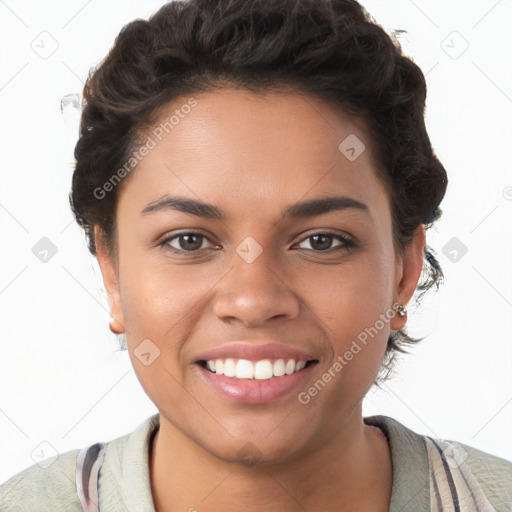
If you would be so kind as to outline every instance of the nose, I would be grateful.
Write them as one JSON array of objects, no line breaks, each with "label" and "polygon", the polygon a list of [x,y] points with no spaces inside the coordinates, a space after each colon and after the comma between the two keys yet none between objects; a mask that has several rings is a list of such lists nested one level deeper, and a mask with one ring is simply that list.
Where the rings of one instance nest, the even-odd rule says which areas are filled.
[{"label": "nose", "polygon": [[250,264],[237,256],[234,257],[233,267],[218,284],[213,307],[215,315],[223,321],[236,319],[247,327],[257,327],[263,325],[270,320],[274,321],[279,318],[284,321],[296,318],[300,310],[300,300],[293,290],[293,283],[290,283],[289,275],[262,255]]}]

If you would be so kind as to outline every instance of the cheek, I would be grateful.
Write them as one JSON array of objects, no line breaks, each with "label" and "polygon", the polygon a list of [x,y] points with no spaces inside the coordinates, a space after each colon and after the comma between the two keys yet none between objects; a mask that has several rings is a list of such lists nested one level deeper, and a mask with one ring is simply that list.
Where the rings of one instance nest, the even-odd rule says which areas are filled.
[{"label": "cheek", "polygon": [[133,348],[144,339],[148,338],[154,342],[165,357],[173,365],[179,363],[180,350],[190,332],[191,327],[196,323],[207,298],[208,292],[215,283],[212,272],[197,266],[174,265],[160,261],[156,263],[147,258],[138,257],[133,251],[123,262],[121,286],[121,294],[128,346]]},{"label": "cheek", "polygon": [[[183,374],[182,355],[191,327],[195,322],[197,307],[204,292],[203,287],[186,277],[186,273],[177,271],[164,266],[138,265],[132,260],[126,262],[121,289],[121,293],[125,323],[127,346],[132,365],[142,388],[159,409],[167,403],[172,403],[177,407],[181,405],[190,406],[183,392]],[[128,270],[129,262],[133,271]]]},{"label": "cheek", "polygon": [[376,250],[362,252],[348,264],[340,267],[337,271],[332,267],[316,274],[315,279],[310,281],[307,295],[310,307],[320,321],[333,349],[333,358],[330,365],[337,364],[334,372],[337,390],[332,399],[344,401],[347,390],[362,397],[371,385],[379,369],[386,347],[389,334],[389,321],[395,313],[392,308],[393,256],[392,251]]},{"label": "cheek", "polygon": [[121,280],[120,284],[125,320],[125,325],[132,332],[139,334],[141,330],[151,332],[154,336],[164,327],[161,323],[167,323],[167,329],[171,327],[173,319],[170,314],[179,315],[180,300],[178,298],[181,288],[178,282],[179,272],[170,272],[170,268],[151,260],[136,241],[131,241],[126,237],[125,244],[121,250],[120,271]]},{"label": "cheek", "polygon": [[329,328],[327,332],[337,340],[345,340],[352,337],[356,337],[362,330],[373,325],[380,317],[381,313],[385,313],[391,307],[393,275],[392,254],[375,248],[360,253],[349,261],[337,267],[333,266],[320,267],[316,270],[314,279],[308,278],[307,291],[306,295],[310,306],[325,324]]}]

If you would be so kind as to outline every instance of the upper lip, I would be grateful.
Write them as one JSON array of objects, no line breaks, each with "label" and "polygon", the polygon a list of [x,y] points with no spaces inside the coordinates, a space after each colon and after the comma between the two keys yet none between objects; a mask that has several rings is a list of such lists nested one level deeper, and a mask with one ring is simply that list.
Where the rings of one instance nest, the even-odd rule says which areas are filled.
[{"label": "upper lip", "polygon": [[269,359],[292,359],[296,361],[306,361],[317,359],[308,353],[291,346],[270,342],[254,344],[256,342],[242,341],[228,343],[205,352],[198,357],[196,361],[203,361],[232,358],[235,359],[244,359],[254,361]]}]

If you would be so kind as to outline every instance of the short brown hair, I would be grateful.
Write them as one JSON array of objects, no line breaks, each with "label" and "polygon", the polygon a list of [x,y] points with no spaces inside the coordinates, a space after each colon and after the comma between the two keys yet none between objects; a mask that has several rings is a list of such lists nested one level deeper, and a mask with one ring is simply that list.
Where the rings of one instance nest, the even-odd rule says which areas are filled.
[{"label": "short brown hair", "polygon": [[[186,0],[168,2],[147,20],[137,19],[123,27],[108,55],[89,76],[84,88],[85,106],[82,113],[79,139],[75,148],[76,165],[73,176],[70,203],[78,224],[85,230],[91,254],[96,255],[93,227],[98,225],[105,234],[109,250],[114,254],[116,244],[115,215],[117,201],[123,182],[101,199],[95,191],[110,179],[136,149],[142,129],[151,125],[162,108],[176,98],[230,85],[256,92],[269,92],[287,86],[340,107],[350,115],[362,117],[368,126],[379,164],[379,176],[391,198],[394,246],[400,254],[420,223],[428,228],[442,215],[439,206],[446,192],[447,173],[433,151],[424,122],[426,83],[420,68],[403,54],[397,41],[378,25],[355,0]],[[424,338],[413,338],[402,329],[390,332],[385,356],[376,384],[386,379],[391,372],[397,351],[406,352],[403,345],[416,343]],[[430,247],[425,245],[424,281],[417,286],[421,293],[416,300],[435,284],[438,288],[444,274]]]}]

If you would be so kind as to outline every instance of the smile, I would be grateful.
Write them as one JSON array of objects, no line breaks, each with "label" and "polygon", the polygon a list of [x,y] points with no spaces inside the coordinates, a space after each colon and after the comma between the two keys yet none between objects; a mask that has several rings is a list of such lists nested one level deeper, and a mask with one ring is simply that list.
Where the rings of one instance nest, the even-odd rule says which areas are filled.
[{"label": "smile", "polygon": [[293,391],[297,393],[304,388],[306,379],[310,378],[310,373],[319,361],[311,360],[306,361],[290,359],[265,359],[254,361],[245,359],[225,358],[227,359],[203,360],[197,362],[197,367],[203,380],[212,391],[230,401],[247,404],[268,404],[290,395]]},{"label": "smile", "polygon": [[252,361],[244,359],[225,358],[227,359],[218,359],[205,361],[201,361],[200,364],[214,374],[239,379],[269,380],[275,377],[282,377],[286,375],[290,375],[300,371],[316,361],[312,360],[307,361],[290,359],[278,359],[273,361],[269,359],[264,359],[256,361]]}]

